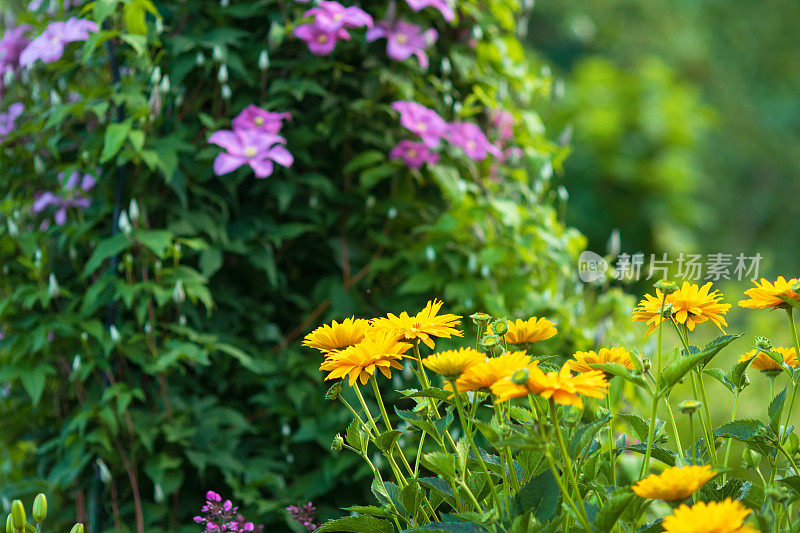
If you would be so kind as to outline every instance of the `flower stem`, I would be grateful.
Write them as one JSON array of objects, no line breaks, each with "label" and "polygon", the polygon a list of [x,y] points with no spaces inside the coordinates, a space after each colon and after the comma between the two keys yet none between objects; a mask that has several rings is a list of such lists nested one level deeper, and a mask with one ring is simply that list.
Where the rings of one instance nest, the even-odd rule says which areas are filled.
[{"label": "flower stem", "polygon": [[[578,516],[581,521],[583,526],[587,528],[587,531],[592,531],[590,526],[578,483],[568,451],[562,435],[558,418],[556,405],[554,400],[550,397],[549,401],[550,415],[554,428],[556,439],[564,461],[564,470],[566,470],[568,477],[574,488],[575,493],[577,497],[577,504],[579,511]],[[565,496],[568,493],[564,492]]]},{"label": "flower stem", "polygon": [[649,464],[652,452],[657,414],[658,401],[659,397],[655,393],[652,397],[651,415],[649,425],[647,440],[646,452],[640,469],[639,478],[642,478],[649,468]]},{"label": "flower stem", "polygon": [[[794,372],[792,375],[793,387],[792,394],[787,412],[783,433],[779,439],[783,444],[788,437],[788,432],[786,428],[788,428],[795,400],[800,384],[800,380],[796,379]],[[787,307],[787,316],[789,323],[797,356],[800,357],[800,343],[798,343],[798,336],[793,314],[793,307]]]},{"label": "flower stem", "polygon": [[[735,421],[735,420],[740,392],[737,388],[737,392],[735,394],[731,418],[731,422]],[[731,449],[733,439],[729,438],[726,449],[723,466],[727,469],[729,457]],[[727,477],[727,470],[723,474],[722,482],[724,486]]]},{"label": "flower stem", "polygon": [[664,396],[664,402],[667,409],[673,431],[676,444],[676,450],[679,456],[683,455],[683,450],[681,442],[680,437],[679,431],[676,422],[675,417],[670,405],[668,396]]},{"label": "flower stem", "polygon": [[689,413],[689,419],[691,440],[690,445],[691,447],[692,465],[696,465],[697,461],[696,460],[696,453],[695,436],[693,418],[693,413]]},{"label": "flower stem", "polygon": [[609,449],[609,461],[612,472],[612,477],[614,486],[617,486],[616,465],[616,458],[614,441],[613,430],[613,410],[610,390],[607,396],[607,405],[610,417],[608,427]]}]

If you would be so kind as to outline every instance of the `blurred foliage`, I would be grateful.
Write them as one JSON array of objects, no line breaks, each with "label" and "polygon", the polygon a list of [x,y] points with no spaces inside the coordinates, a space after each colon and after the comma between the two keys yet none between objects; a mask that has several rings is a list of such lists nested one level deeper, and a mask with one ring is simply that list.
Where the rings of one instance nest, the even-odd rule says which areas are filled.
[{"label": "blurred foliage", "polygon": [[[459,2],[459,22],[448,26],[433,8],[415,14],[398,3],[404,17],[439,31],[429,71],[387,59],[384,43],[367,44],[358,29],[328,57],[314,57],[290,32],[308,5],[266,0],[251,2],[165,2],[99,0],[71,9],[104,25],[85,45],[70,44],[62,61],[36,67],[4,90],[3,105],[22,99],[27,110],[0,149],[0,262],[4,271],[0,285],[0,383],[4,385],[0,409],[0,497],[19,497],[46,489],[55,501],[71,500],[52,521],[85,516],[89,530],[195,531],[191,521],[209,488],[233,495],[253,520],[281,529],[286,505],[314,499],[323,518],[368,493],[368,471],[328,452],[331,437],[345,427],[347,414],[324,403],[318,357],[299,348],[298,338],[323,320],[349,315],[371,316],[419,307],[428,297],[445,297],[448,312],[478,308],[509,317],[544,315],[557,321],[562,334],[550,348],[565,353],[600,342],[625,342],[629,330],[610,328],[612,321],[626,315],[630,302],[619,292],[594,295],[576,279],[574,266],[586,240],[560,218],[550,177],[559,170],[567,149],[548,138],[541,111],[552,105],[551,79],[540,63],[529,58],[516,36],[520,5],[500,0]],[[491,160],[476,163],[455,152],[446,153],[439,164],[421,172],[408,170],[386,154],[406,134],[389,104],[398,99],[415,100],[438,111],[446,120],[467,119],[487,127],[491,109],[510,109],[515,116],[514,141],[523,155],[503,165]],[[207,137],[250,103],[294,116],[282,131],[296,163],[261,181],[244,169],[222,177],[213,176],[210,164],[219,150],[206,144]],[[99,180],[87,211],[69,210],[66,224],[44,227],[30,208],[37,191],[56,189],[58,172],[95,172]],[[50,17],[14,1],[3,7],[40,30]],[[119,189],[129,223],[118,232],[115,196]],[[225,100],[217,72],[226,64],[232,100]],[[377,19],[384,14],[385,2],[365,1],[360,5]],[[258,57],[267,48],[270,68],[259,72]],[[114,82],[114,61],[121,65],[121,81]],[[119,171],[127,177],[123,188],[117,189]]]}]

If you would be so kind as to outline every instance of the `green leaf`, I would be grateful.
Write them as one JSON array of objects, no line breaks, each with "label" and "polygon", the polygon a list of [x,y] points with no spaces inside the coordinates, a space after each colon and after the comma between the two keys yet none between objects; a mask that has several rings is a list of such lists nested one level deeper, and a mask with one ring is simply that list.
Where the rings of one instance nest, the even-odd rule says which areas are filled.
[{"label": "green leaf", "polygon": [[634,431],[638,440],[643,442],[646,441],[649,433],[649,422],[644,420],[643,418],[635,414],[626,414],[620,413],[615,416],[626,422]]},{"label": "green leaf", "polygon": [[572,457],[575,458],[584,453],[587,448],[592,442],[599,431],[606,427],[611,417],[607,414],[588,424],[581,425],[575,432],[569,444],[569,452]]},{"label": "green leaf", "polygon": [[[675,453],[672,451],[656,445],[652,445],[651,457],[670,466],[675,466]],[[620,449],[633,451],[642,454],[646,453],[646,443],[637,443],[639,444],[634,444],[623,447]]]},{"label": "green leaf", "polygon": [[421,464],[430,471],[446,478],[453,478],[456,474],[456,459],[452,454],[448,454],[441,452],[430,452],[425,454],[421,458]]},{"label": "green leaf", "polygon": [[109,125],[106,130],[104,138],[104,143],[100,159],[100,163],[106,163],[118,153],[127,137],[131,129],[132,124],[131,120],[127,120],[121,123],[114,123]]},{"label": "green leaf", "polygon": [[49,365],[45,363],[41,363],[31,369],[27,369],[20,371],[19,378],[24,388],[28,394],[35,407],[38,404],[42,396],[47,376],[55,374],[55,370]]},{"label": "green leaf", "polygon": [[125,3],[123,10],[123,19],[125,28],[128,33],[139,35],[146,35],[148,30],[145,18],[146,14],[144,7],[136,0],[132,0]]},{"label": "green leaf", "polygon": [[737,362],[726,375],[726,379],[736,387],[742,389],[745,381],[746,371],[753,359],[752,358],[739,362]]},{"label": "green leaf", "polygon": [[425,495],[424,491],[415,480],[409,478],[409,484],[401,490],[401,495],[400,495],[402,504],[409,516],[415,519],[415,520],[423,501]]},{"label": "green leaf", "polygon": [[770,434],[770,429],[760,421],[752,419],[743,419],[723,424],[714,430],[714,435],[720,437],[733,438],[747,444],[747,446],[765,456],[771,455],[773,450],[765,437]]},{"label": "green leaf", "polygon": [[138,231],[134,236],[136,241],[137,241],[151,250],[155,255],[162,260],[166,251],[171,244],[173,239],[173,235],[170,231],[164,230],[151,230],[149,231]]},{"label": "green leaf", "polygon": [[487,529],[480,525],[466,522],[432,522],[423,526],[411,529],[402,530],[402,533],[422,532],[429,533],[487,533]]},{"label": "green leaf", "polygon": [[105,260],[114,255],[118,254],[130,246],[131,242],[124,234],[118,233],[117,235],[100,241],[84,267],[81,276],[86,277],[94,273],[101,265]]},{"label": "green leaf", "polygon": [[725,335],[719,336],[710,342],[704,347],[702,353],[706,356],[701,366],[705,366],[710,363],[713,358],[724,348],[736,339],[740,338],[744,334],[737,334],[735,335]]},{"label": "green leaf", "polygon": [[358,421],[353,418],[346,431],[346,439],[348,444],[363,454],[366,449],[366,437],[363,432]]},{"label": "green leaf", "polygon": [[362,188],[367,190],[370,189],[385,179],[398,172],[397,166],[390,164],[384,164],[362,171],[359,176],[359,182]]},{"label": "green leaf", "polygon": [[359,515],[331,520],[325,523],[315,531],[319,533],[332,532],[359,533],[369,532],[374,533],[394,533],[395,529],[391,522],[371,516],[363,515]]},{"label": "green leaf", "polygon": [[390,517],[391,515],[390,511],[382,507],[374,506],[356,506],[346,507],[341,510],[357,513],[361,515],[368,515],[380,518]]},{"label": "green leaf", "polygon": [[728,389],[729,391],[734,392],[737,390],[737,387],[730,381],[722,370],[718,368],[707,368],[703,370],[703,373],[712,377]]},{"label": "green leaf", "polygon": [[791,476],[778,480],[780,483],[790,489],[794,494],[794,500],[800,498],[800,476],[796,475],[795,476]]},{"label": "green leaf", "polygon": [[346,174],[365,168],[370,167],[378,163],[386,160],[386,156],[385,152],[374,150],[369,150],[359,154],[348,161],[342,169],[342,173]]},{"label": "green leaf", "polygon": [[383,451],[387,452],[393,447],[397,440],[402,434],[402,431],[397,430],[393,430],[384,433],[380,435],[375,439],[375,443],[377,447]]},{"label": "green leaf", "polygon": [[624,512],[636,495],[626,489],[619,490],[601,507],[596,516],[593,524],[598,533],[608,533],[613,529],[622,513]]},{"label": "green leaf", "polygon": [[687,374],[698,367],[701,362],[705,359],[706,355],[702,352],[698,352],[687,355],[683,353],[673,360],[663,369],[658,381],[659,389],[659,394],[662,396],[667,393]]},{"label": "green leaf", "polygon": [[102,26],[103,22],[113,13],[118,3],[118,0],[95,0],[93,7],[93,20],[100,26]]},{"label": "green leaf", "polygon": [[518,493],[515,497],[515,504],[516,514],[522,514],[531,510],[533,511],[535,517],[542,522],[549,520],[554,517],[558,508],[558,503],[560,495],[560,491],[557,483],[551,471],[547,469],[537,476],[529,480],[525,485],[521,487]]},{"label": "green leaf", "polygon": [[769,426],[774,434],[779,434],[780,428],[780,420],[787,393],[787,387],[783,387],[785,388],[773,398],[768,407],[768,415],[770,419],[770,423]]},{"label": "green leaf", "polygon": [[602,364],[595,364],[591,367],[603,371],[614,376],[620,377],[635,384],[635,385],[647,388],[647,383],[641,375],[634,374],[631,370],[624,366],[617,363],[606,363]]}]

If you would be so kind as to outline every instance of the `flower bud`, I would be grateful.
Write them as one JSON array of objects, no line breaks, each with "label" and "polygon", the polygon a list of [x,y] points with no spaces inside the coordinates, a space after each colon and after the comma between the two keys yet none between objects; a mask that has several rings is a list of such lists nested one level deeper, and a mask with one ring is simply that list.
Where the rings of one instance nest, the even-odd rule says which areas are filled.
[{"label": "flower bud", "polygon": [[781,503],[785,502],[789,499],[790,495],[787,489],[780,486],[771,485],[765,488],[765,496],[768,501],[770,500]]},{"label": "flower bud", "polygon": [[60,288],[54,273],[50,273],[48,283],[48,292],[49,296],[53,299],[58,298],[60,294]]},{"label": "flower bud", "polygon": [[109,332],[111,339],[115,344],[119,342],[120,340],[120,335],[119,331],[116,326],[112,324],[109,328]]},{"label": "flower bud", "polygon": [[133,229],[127,214],[125,210],[122,210],[119,216],[118,221],[118,226],[120,230],[123,234],[127,236],[131,234],[132,230]]},{"label": "flower bud", "polygon": [[485,313],[478,312],[469,316],[477,326],[482,329],[487,325],[488,325],[491,320],[491,316]]},{"label": "flower bud", "polygon": [[162,75],[161,74],[161,68],[158,66],[155,66],[151,75],[151,85],[156,86],[160,83]]},{"label": "flower bud", "polygon": [[232,96],[232,92],[230,87],[226,84],[223,84],[221,90],[221,95],[224,100],[230,100]]},{"label": "flower bud", "polygon": [[509,329],[508,320],[504,318],[502,318],[493,322],[492,327],[493,332],[499,336],[503,336]]},{"label": "flower bud", "polygon": [[170,92],[171,87],[170,80],[168,75],[165,75],[162,80],[159,86],[159,90],[162,94],[166,94]]},{"label": "flower bud", "polygon": [[685,414],[690,414],[690,415],[696,411],[702,406],[701,402],[694,400],[685,400],[678,405],[679,409]]},{"label": "flower bud", "polygon": [[431,263],[435,261],[436,259],[436,252],[432,245],[428,245],[425,249],[425,257],[427,261]]},{"label": "flower bud", "polygon": [[767,337],[757,337],[755,340],[755,348],[762,350],[770,350],[774,347],[772,343]]},{"label": "flower bud", "polygon": [[27,522],[26,514],[25,509],[23,503],[19,500],[14,500],[12,503],[11,512],[12,520],[14,528],[20,530],[24,529]]},{"label": "flower bud", "polygon": [[653,285],[655,288],[665,295],[669,295],[678,290],[678,286],[673,282],[661,279]]},{"label": "flower bud", "polygon": [[270,62],[268,51],[264,48],[259,55],[258,62],[258,66],[261,71],[265,71],[269,68]]},{"label": "flower bud", "polygon": [[493,355],[499,354],[502,350],[502,346],[499,337],[495,335],[485,335],[481,340],[481,345],[486,353]]},{"label": "flower bud", "polygon": [[206,60],[205,56],[202,52],[198,52],[195,59],[195,62],[197,66],[202,66],[205,64]]},{"label": "flower bud", "polygon": [[223,53],[221,47],[218,45],[214,45],[212,49],[212,58],[216,61],[221,61],[223,58]]},{"label": "flower bud", "polygon": [[32,515],[35,522],[39,524],[43,523],[46,518],[47,514],[47,500],[45,494],[40,493],[35,498],[32,510]]},{"label": "flower bud", "polygon": [[335,452],[337,452],[341,451],[343,447],[344,441],[343,437],[339,434],[337,434],[334,438],[331,444],[331,450]]},{"label": "flower bud", "polygon": [[138,203],[134,197],[130,202],[128,212],[130,221],[135,224],[139,220],[140,214]]},{"label": "flower bud", "polygon": [[185,300],[185,292],[183,287],[182,280],[178,279],[176,283],[173,290],[172,296],[173,302],[177,305],[182,304]]},{"label": "flower bud", "polygon": [[674,305],[671,303],[666,303],[661,311],[661,316],[664,318],[670,318],[674,312]]},{"label": "flower bud", "polygon": [[529,378],[529,372],[528,368],[521,368],[513,373],[511,379],[513,383],[520,385],[527,385]]},{"label": "flower bud", "polygon": [[84,533],[84,528],[83,524],[79,523],[76,523],[70,531],[70,533]]},{"label": "flower bud", "polygon": [[341,383],[338,382],[331,386],[328,390],[325,395],[325,400],[338,400],[342,389]]},{"label": "flower bud", "polygon": [[5,532],[8,533],[15,533],[14,531],[13,518],[11,514],[9,514],[7,518]]},{"label": "flower bud", "polygon": [[218,71],[217,79],[220,84],[225,84],[229,81],[228,69],[226,64],[222,64]]}]

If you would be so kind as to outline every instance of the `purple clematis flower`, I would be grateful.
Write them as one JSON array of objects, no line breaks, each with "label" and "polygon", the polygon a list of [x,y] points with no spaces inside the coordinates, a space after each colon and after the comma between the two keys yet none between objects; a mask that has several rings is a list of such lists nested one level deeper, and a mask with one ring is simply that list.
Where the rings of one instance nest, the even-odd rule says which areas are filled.
[{"label": "purple clematis flower", "polygon": [[312,54],[319,56],[328,55],[333,51],[339,39],[344,40],[350,40],[350,34],[343,28],[333,32],[327,32],[312,24],[303,24],[294,29],[293,34],[305,42],[308,46]]},{"label": "purple clematis flower", "polygon": [[16,127],[16,121],[25,109],[24,104],[17,102],[10,105],[6,113],[0,113],[0,143],[2,143],[7,135],[14,131]]},{"label": "purple clematis flower", "polygon": [[391,159],[401,159],[408,167],[419,170],[425,163],[436,164],[439,159],[439,155],[431,151],[424,143],[407,140],[401,140],[389,153]]},{"label": "purple clematis flower", "polygon": [[393,21],[384,20],[379,22],[366,32],[366,41],[371,42],[381,38],[387,38],[387,55],[394,60],[403,61],[409,58],[412,54],[416,56],[421,66],[427,70],[429,62],[424,50],[436,42],[438,35],[435,29],[431,28],[423,32],[421,27],[402,20]]},{"label": "purple clematis flower", "polygon": [[32,29],[31,25],[23,24],[7,30],[0,40],[0,76],[7,70],[17,68],[19,64],[20,55],[31,40],[24,34]]},{"label": "purple clematis flower", "polygon": [[433,7],[438,10],[449,23],[455,19],[455,13],[452,0],[406,0],[407,3],[414,12],[418,12],[427,7]]},{"label": "purple clematis flower", "polygon": [[304,13],[304,17],[314,16],[314,20],[313,25],[320,30],[327,33],[333,33],[343,28],[368,27],[372,27],[373,23],[371,16],[361,9],[355,6],[345,7],[336,1],[324,0],[320,0],[318,6],[308,10]]},{"label": "purple clematis flower", "polygon": [[232,124],[234,130],[253,129],[276,135],[280,130],[282,126],[283,120],[291,120],[291,114],[287,112],[280,113],[276,112],[269,112],[251,104],[244,109],[238,116],[233,119]]},{"label": "purple clematis flower", "polygon": [[[57,208],[53,218],[57,225],[63,225],[66,221],[68,208],[73,207],[85,209],[91,205],[91,201],[86,194],[94,188],[97,182],[96,178],[89,174],[81,175],[77,170],[65,179],[64,173],[58,173],[58,179],[61,184],[61,194],[56,194],[50,191],[46,191],[38,194],[31,208],[31,212],[38,213],[53,205]],[[49,224],[43,224],[41,228],[45,229]]]},{"label": "purple clematis flower", "polygon": [[218,176],[229,173],[246,163],[252,168],[257,178],[266,178],[272,174],[274,167],[274,163],[287,167],[293,165],[293,155],[282,145],[286,140],[277,135],[266,133],[256,130],[247,129],[234,131],[222,130],[213,133],[209,139],[209,143],[216,144],[225,149],[228,153],[220,153],[216,158],[213,165],[214,171]]},{"label": "purple clematis flower", "polygon": [[463,148],[467,156],[475,160],[484,160],[489,153],[498,157],[502,155],[501,151],[494,145],[490,142],[482,131],[477,125],[467,122],[455,122],[448,125],[447,138],[450,143],[456,146]]},{"label": "purple clematis flower", "polygon": [[400,119],[401,125],[420,136],[423,143],[429,147],[434,148],[439,144],[440,139],[444,136],[447,131],[447,123],[434,111],[415,102],[409,101],[396,101],[390,105],[400,113]]},{"label": "purple clematis flower", "polygon": [[65,21],[59,21],[50,23],[43,33],[34,39],[22,52],[20,56],[20,65],[25,66],[32,64],[38,59],[45,63],[52,63],[60,59],[63,55],[66,43],[88,40],[90,33],[99,31],[96,22],[73,17]]}]

